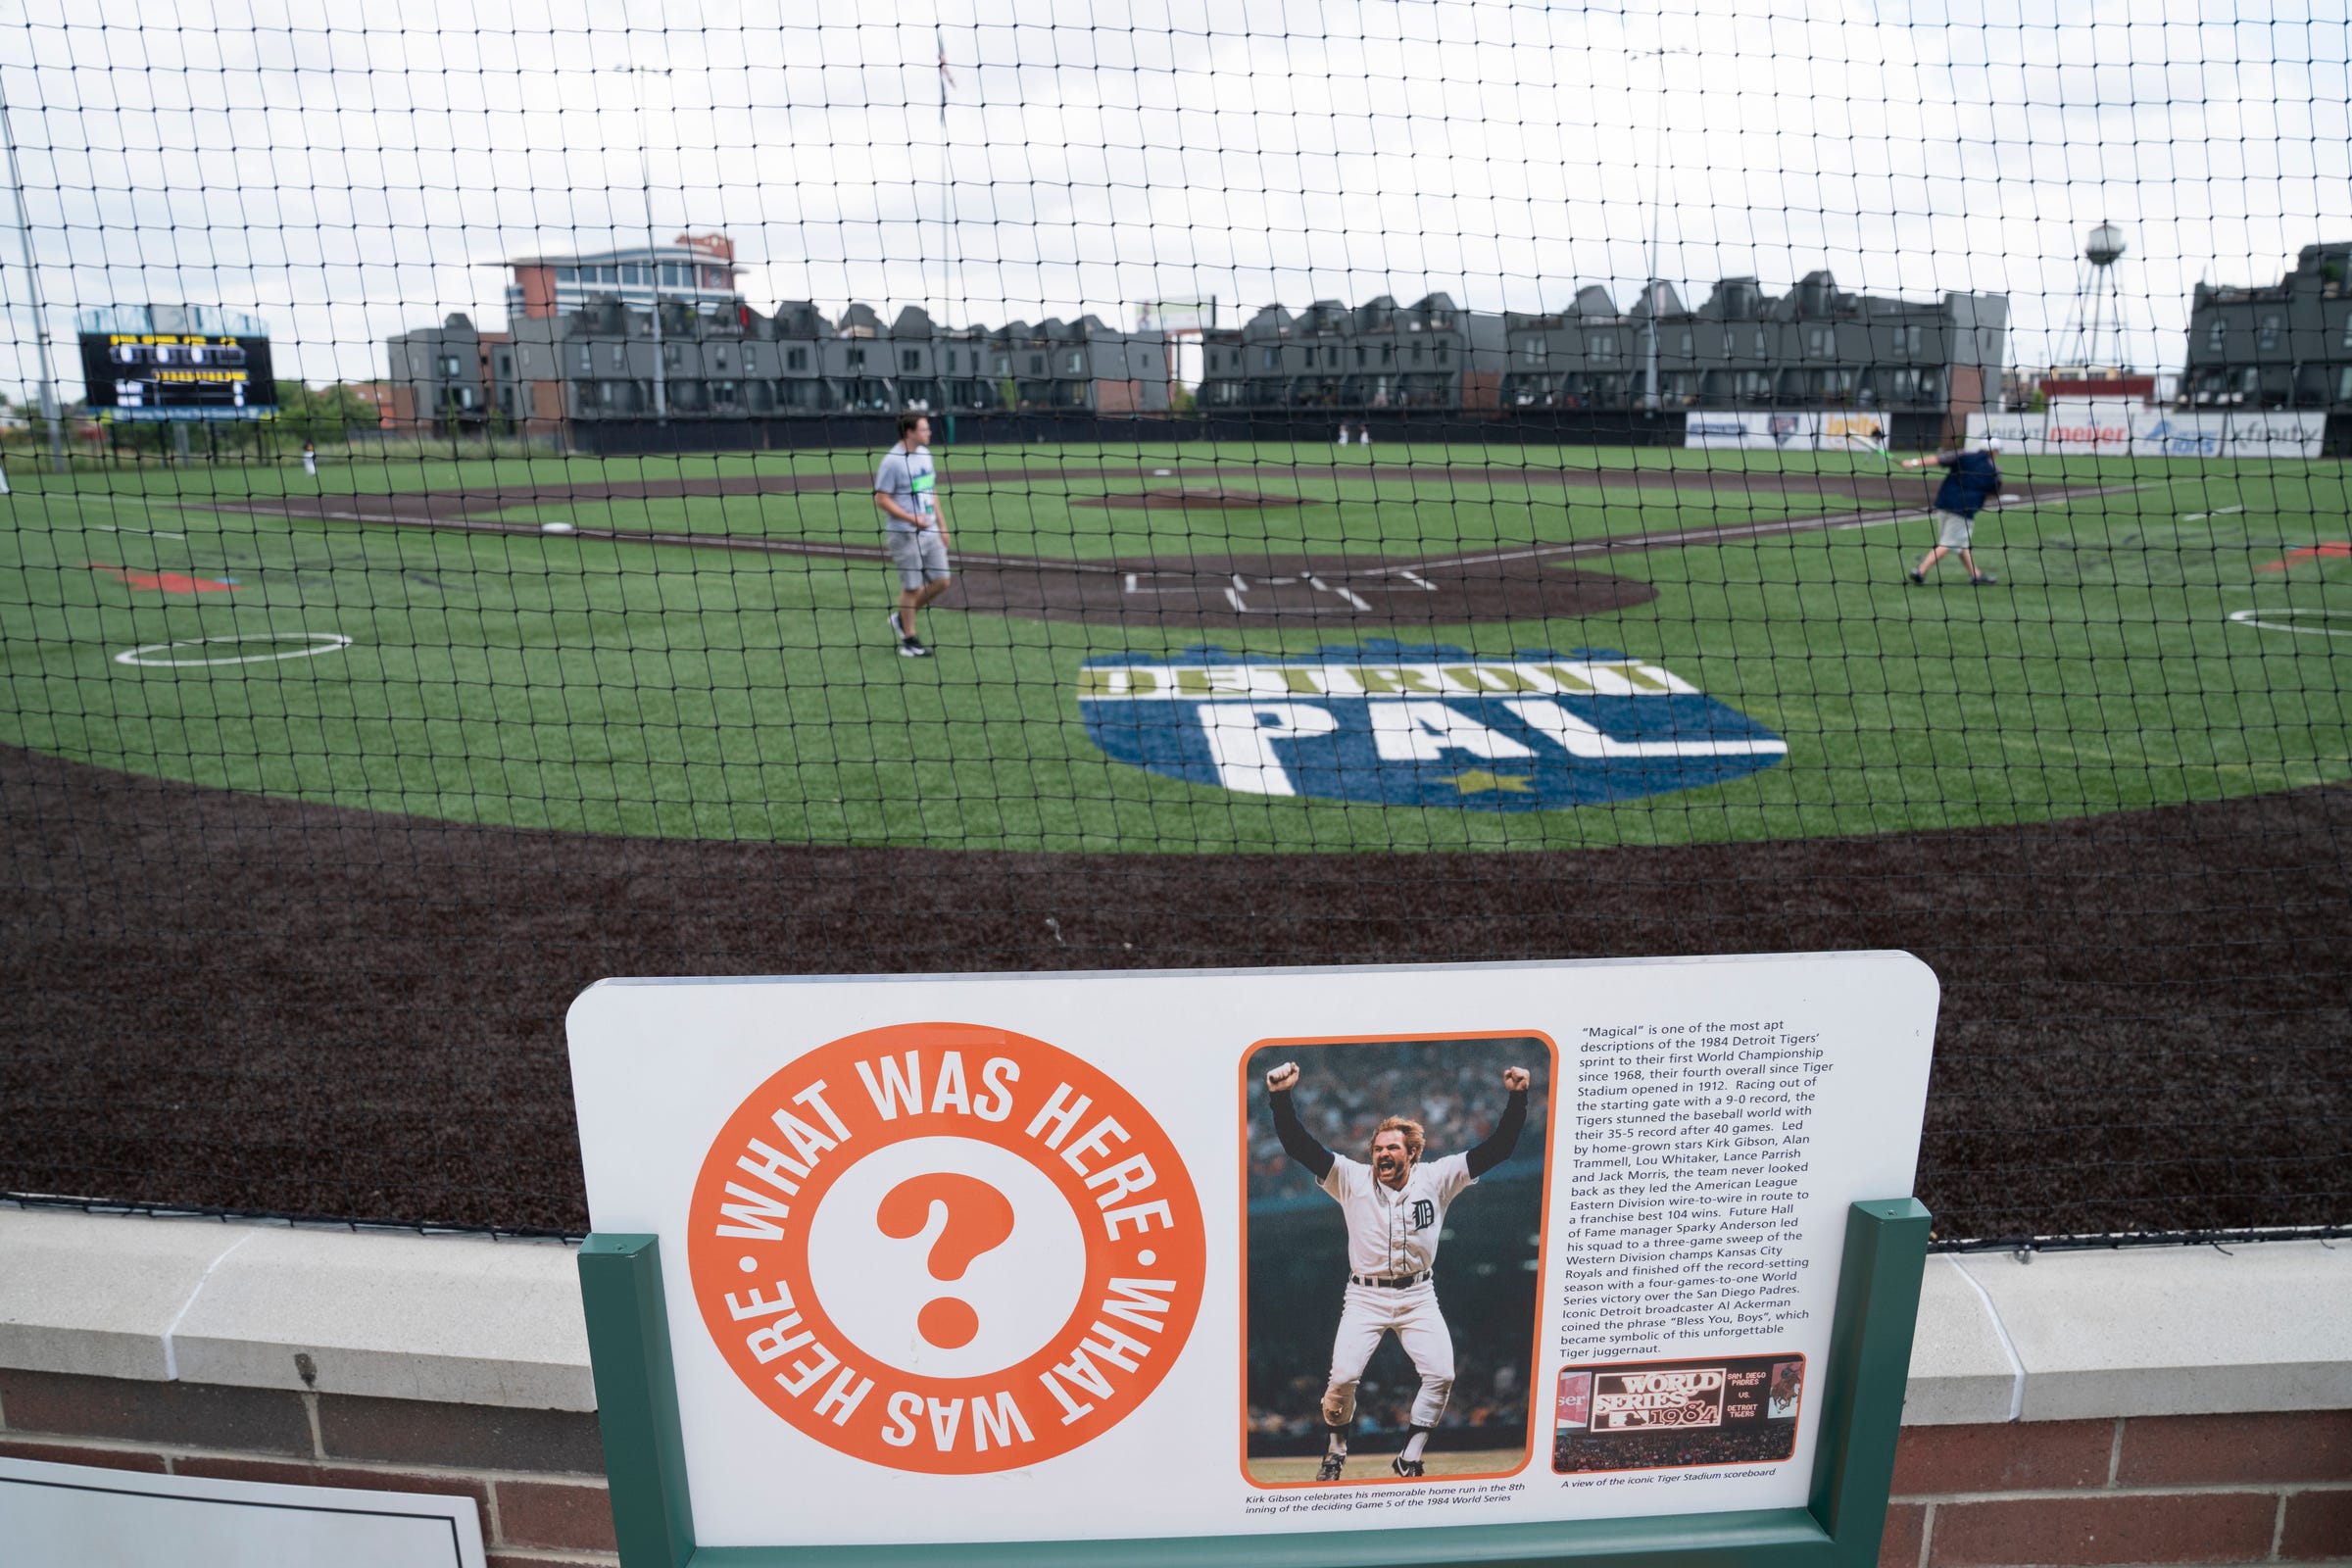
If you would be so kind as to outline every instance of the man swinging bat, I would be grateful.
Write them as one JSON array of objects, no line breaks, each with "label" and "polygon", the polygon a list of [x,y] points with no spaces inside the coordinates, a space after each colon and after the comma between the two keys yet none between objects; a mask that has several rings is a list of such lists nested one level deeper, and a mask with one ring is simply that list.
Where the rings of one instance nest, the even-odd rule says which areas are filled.
[{"label": "man swinging bat", "polygon": [[1421,1477],[1425,1472],[1424,1450],[1449,1397],[1455,1368],[1452,1340],[1434,1287],[1434,1263],[1447,1207],[1467,1187],[1510,1157],[1526,1120],[1531,1074],[1522,1066],[1504,1069],[1507,1104],[1492,1135],[1471,1150],[1423,1164],[1424,1130],[1418,1122],[1394,1114],[1380,1123],[1369,1146],[1370,1165],[1336,1154],[1308,1134],[1292,1101],[1301,1070],[1292,1061],[1265,1074],[1274,1125],[1283,1147],[1342,1207],[1348,1233],[1349,1272],[1321,1414],[1330,1438],[1316,1480],[1338,1481],[1345,1466],[1359,1379],[1385,1332],[1394,1331],[1421,1378],[1405,1446],[1391,1465],[1396,1477]]}]

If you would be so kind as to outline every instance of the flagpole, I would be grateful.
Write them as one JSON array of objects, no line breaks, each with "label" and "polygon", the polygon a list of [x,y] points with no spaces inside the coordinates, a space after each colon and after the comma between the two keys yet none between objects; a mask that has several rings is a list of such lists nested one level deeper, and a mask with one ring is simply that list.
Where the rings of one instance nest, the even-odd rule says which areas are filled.
[{"label": "flagpole", "polygon": [[[948,119],[949,91],[954,79],[948,63],[943,25],[935,21],[935,41],[939,78],[938,122],[941,158],[942,217],[946,247],[943,257],[943,280],[940,320],[935,323],[935,351],[941,335],[955,330],[949,318],[956,302],[956,279],[958,258],[958,243]],[[954,398],[949,380],[943,373],[939,381],[948,444],[954,445]],[[979,362],[977,349],[973,348],[975,379]]]}]

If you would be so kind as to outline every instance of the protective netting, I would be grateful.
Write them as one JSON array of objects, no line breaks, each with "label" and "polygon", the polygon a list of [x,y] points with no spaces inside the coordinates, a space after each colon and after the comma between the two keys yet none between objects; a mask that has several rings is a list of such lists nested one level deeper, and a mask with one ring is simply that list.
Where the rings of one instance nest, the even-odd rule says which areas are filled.
[{"label": "protective netting", "polygon": [[1681,4],[1580,10],[1498,3],[802,9],[34,3],[0,42],[10,146],[0,528],[0,1190],[49,1199],[524,1229],[585,1227],[561,1031],[567,1000],[600,975],[1448,960],[1908,947],[1945,988],[1920,1186],[1945,1244],[2337,1226],[2352,1189],[2348,673],[2352,673],[2352,194],[2341,16],[2127,4],[2055,25],[2034,11]]}]

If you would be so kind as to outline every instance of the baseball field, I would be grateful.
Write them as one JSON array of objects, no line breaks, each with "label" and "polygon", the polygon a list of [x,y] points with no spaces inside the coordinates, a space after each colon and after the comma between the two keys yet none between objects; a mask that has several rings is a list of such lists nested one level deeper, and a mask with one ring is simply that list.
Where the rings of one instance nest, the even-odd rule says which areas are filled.
[{"label": "baseball field", "polygon": [[601,975],[1483,959],[1908,946],[1945,987],[1920,1190],[1949,1239],[2331,1222],[2352,1180],[2340,954],[2351,811],[2352,514],[2341,464],[2012,457],[1974,546],[1997,584],[1972,588],[1955,565],[1913,587],[1932,481],[1861,453],[1182,444],[939,450],[959,578],[922,626],[936,658],[897,658],[865,453],[386,463],[27,470],[0,505],[2,980],[23,1000],[0,1026],[0,1186],[16,1193],[370,1219],[578,1231],[584,1224],[560,1026],[568,998]]},{"label": "baseball field", "polygon": [[[942,484],[962,574],[930,624],[936,660],[899,661],[882,618],[889,602],[864,455],[439,465],[150,470],[22,483],[0,541],[0,636],[12,688],[0,739],[53,756],[242,792],[509,827],[677,838],[1061,851],[1547,848],[1765,839],[2028,821],[2327,784],[2352,774],[2343,693],[2352,652],[2341,465],[2011,459],[2008,501],[1981,523],[1977,544],[1998,586],[1971,591],[1955,562],[1925,589],[1907,583],[1932,484],[1870,456],[1473,448],[1184,448],[944,451]],[[1596,649],[1663,669],[1788,744],[1786,757],[1712,783],[1574,803],[1514,786],[1512,767],[1469,768],[1452,801],[1349,790],[1253,796],[1116,758],[1082,706],[1090,661],[1164,662],[1205,646],[1259,666],[1393,646],[1442,648],[1441,662]]]}]

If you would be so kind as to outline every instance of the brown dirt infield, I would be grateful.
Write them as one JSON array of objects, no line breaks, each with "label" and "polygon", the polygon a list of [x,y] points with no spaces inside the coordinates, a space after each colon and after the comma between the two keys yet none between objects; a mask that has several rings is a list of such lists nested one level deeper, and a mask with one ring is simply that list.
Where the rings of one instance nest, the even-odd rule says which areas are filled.
[{"label": "brown dirt infield", "polygon": [[1287,559],[1197,557],[1102,563],[965,561],[941,604],[947,609],[1017,615],[1033,619],[1109,623],[1132,627],[1170,621],[1184,626],[1308,625],[1346,636],[1361,630],[1384,634],[1492,620],[1560,618],[1597,614],[1649,602],[1658,594],[1648,583],[1599,572],[1544,567],[1540,562],[1427,564],[1412,568],[1371,558]]},{"label": "brown dirt infield", "polygon": [[2332,788],[2027,826],[1763,844],[1507,855],[1066,856],[624,840],[488,829],[209,791],[0,749],[0,1187],[12,1192],[409,1222],[580,1230],[585,1224],[561,1025],[569,999],[602,975],[930,971],[1553,957],[1902,947],[1928,959],[1945,987],[1919,1189],[1947,1238],[2342,1222],[2352,1188],[2352,999],[2343,956],[2352,929],[2352,789]]},{"label": "brown dirt infield", "polygon": [[1226,488],[1177,488],[1070,497],[1072,504],[1114,510],[1199,509],[1215,510],[1245,510],[1294,508],[1314,504],[1306,498]]},{"label": "brown dirt infield", "polygon": [[[1713,491],[1721,479],[1768,479],[1811,495],[1849,494],[1877,508],[1703,523],[1558,542],[1498,545],[1464,555],[1418,560],[1379,557],[1292,559],[1194,556],[1097,561],[955,552],[955,580],[941,608],[1056,621],[1199,627],[1287,624],[1343,632],[1358,621],[1389,631],[1511,619],[1573,618],[1629,609],[1656,598],[1655,589],[1636,580],[1562,565],[1569,560],[1747,540],[1882,521],[1914,514],[1926,492],[1904,493],[1892,477],[1626,471],[1645,482],[1692,480]],[[555,501],[838,489],[864,484],[854,475],[827,474],[428,491],[354,498],[329,496],[217,504],[219,510],[331,523],[537,536],[542,523],[503,514]],[[880,546],[766,535],[577,526],[568,538],[881,564],[888,558]],[[1075,498],[1103,506],[1143,506],[1169,495],[1216,496],[1220,505],[1274,505],[1287,499],[1220,489]],[[2021,483],[2021,504],[2107,493],[2100,488]],[[1562,470],[1446,470],[1443,478],[1508,475],[1553,482]],[[981,479],[1029,470],[979,469]]]}]

